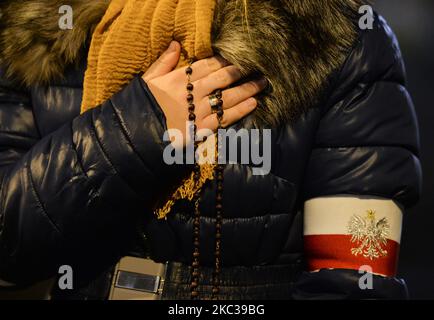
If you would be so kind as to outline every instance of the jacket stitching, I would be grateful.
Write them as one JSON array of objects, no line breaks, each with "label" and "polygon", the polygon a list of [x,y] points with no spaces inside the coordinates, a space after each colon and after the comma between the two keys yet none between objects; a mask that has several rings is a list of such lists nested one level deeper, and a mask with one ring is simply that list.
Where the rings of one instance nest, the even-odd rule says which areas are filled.
[{"label": "jacket stitching", "polygon": [[370,144],[372,145],[367,145],[347,146],[317,146],[312,149],[313,150],[317,150],[334,149],[332,150],[341,149],[379,149],[383,148],[392,149],[399,149],[404,150],[412,154],[413,155],[417,156],[417,154],[409,148],[405,146],[400,145],[382,144],[374,145],[376,144]]},{"label": "jacket stitching", "polygon": [[100,150],[104,158],[107,162],[113,174],[118,174],[118,172],[112,162],[102,144],[97,135],[97,133],[95,125],[94,112],[92,112],[91,115],[89,131],[90,131],[90,135],[96,142],[96,143]]},{"label": "jacket stitching", "polygon": [[26,138],[35,142],[39,141],[40,139],[40,137],[36,137],[24,134],[22,132],[18,132],[10,131],[0,130],[0,134],[7,134],[14,135],[19,137]]},{"label": "jacket stitching", "polygon": [[87,175],[87,170],[85,170],[84,165],[78,151],[77,152],[77,147],[75,142],[74,139],[74,132],[72,124],[71,124],[70,128],[71,132],[71,137],[72,149],[76,156],[77,162],[86,178],[89,178],[88,173]]},{"label": "jacket stitching", "polygon": [[[112,162],[104,148],[101,142],[97,136],[96,128],[94,122],[94,112],[92,112],[92,115],[90,129],[91,136],[96,140],[97,144],[100,149],[103,156],[108,163],[112,170],[112,173],[121,177],[123,177],[122,176],[115,167]],[[136,194],[138,194],[137,193],[124,178],[122,178],[125,182],[128,187]]]},{"label": "jacket stitching", "polygon": [[[0,237],[4,226],[5,214],[3,206],[4,200],[3,202],[5,189],[6,189],[4,185],[6,184],[5,182],[7,179],[7,172],[8,174],[7,170],[5,173],[1,174],[0,175]],[[5,169],[3,168],[2,168],[3,170]]]},{"label": "jacket stitching", "polygon": [[141,161],[145,168],[146,167],[147,169],[146,163],[143,157],[141,156],[136,147],[132,141],[131,135],[129,134],[128,130],[125,125],[122,119],[118,113],[111,100],[109,100],[111,108],[113,109],[113,112],[116,117],[117,118],[120,125],[121,130],[127,141],[133,151],[138,157]]},{"label": "jacket stitching", "polygon": [[48,220],[51,225],[60,236],[61,232],[59,228],[50,217],[45,207],[42,202],[39,194],[35,186],[33,176],[31,170],[30,162],[26,162],[25,167],[30,183],[32,193],[43,215]]}]

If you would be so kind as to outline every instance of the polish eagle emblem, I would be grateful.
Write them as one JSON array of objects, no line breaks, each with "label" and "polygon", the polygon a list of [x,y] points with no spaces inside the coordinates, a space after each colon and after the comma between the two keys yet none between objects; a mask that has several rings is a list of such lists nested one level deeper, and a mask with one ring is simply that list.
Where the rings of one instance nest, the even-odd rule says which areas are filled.
[{"label": "polish eagle emblem", "polygon": [[353,215],[350,220],[347,228],[348,232],[351,236],[351,242],[356,244],[358,246],[351,249],[351,253],[355,256],[361,255],[366,258],[372,260],[382,257],[387,256],[388,252],[384,247],[386,246],[390,230],[390,226],[386,217],[376,221],[375,211],[371,210],[368,210],[366,216]]}]

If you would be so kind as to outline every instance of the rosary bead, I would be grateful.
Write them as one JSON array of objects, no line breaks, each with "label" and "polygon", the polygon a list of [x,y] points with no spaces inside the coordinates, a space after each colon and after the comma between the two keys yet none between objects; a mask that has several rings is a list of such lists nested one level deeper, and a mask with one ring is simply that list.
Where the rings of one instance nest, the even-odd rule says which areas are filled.
[{"label": "rosary bead", "polygon": [[[220,292],[219,287],[220,283],[218,277],[220,272],[221,259],[221,240],[222,218],[223,182],[224,177],[223,172],[225,168],[221,165],[217,165],[215,169],[216,184],[217,188],[216,193],[216,221],[215,225],[216,229],[215,238],[216,236],[215,249],[215,265],[213,277],[212,299],[217,299],[216,295]],[[191,275],[191,298],[196,300],[199,296],[197,289],[199,285],[199,261],[200,253],[199,249],[200,245],[200,217],[201,213],[197,203],[200,201],[200,194],[195,194],[194,199],[195,205],[193,227],[193,242],[194,246]],[[193,71],[191,65],[193,61],[192,59],[189,66],[185,70],[188,80],[186,87],[187,91],[187,98],[189,115],[188,117],[189,121],[193,122],[190,128],[190,133],[194,142],[195,152],[199,146],[197,139],[197,130],[195,109],[193,91],[195,86],[190,82]],[[222,122],[224,113],[223,109],[222,90],[220,89],[215,91],[215,95],[218,99],[217,107],[212,110],[216,112],[219,125],[219,129],[222,128]],[[201,173],[199,164],[195,162],[194,181],[199,181]],[[216,145],[216,150],[217,154],[221,149],[221,145]],[[207,137],[203,137],[203,142],[207,141]],[[219,134],[219,139],[222,137]]]}]

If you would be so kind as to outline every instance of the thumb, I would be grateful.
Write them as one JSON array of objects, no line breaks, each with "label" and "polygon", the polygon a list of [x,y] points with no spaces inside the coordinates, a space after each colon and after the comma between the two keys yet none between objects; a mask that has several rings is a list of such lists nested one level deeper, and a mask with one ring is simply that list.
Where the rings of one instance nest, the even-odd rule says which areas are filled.
[{"label": "thumb", "polygon": [[172,41],[169,46],[166,50],[151,66],[145,73],[143,76],[143,80],[147,81],[151,80],[157,77],[162,76],[170,72],[175,68],[178,63],[180,57],[181,49],[181,45],[176,41]]}]

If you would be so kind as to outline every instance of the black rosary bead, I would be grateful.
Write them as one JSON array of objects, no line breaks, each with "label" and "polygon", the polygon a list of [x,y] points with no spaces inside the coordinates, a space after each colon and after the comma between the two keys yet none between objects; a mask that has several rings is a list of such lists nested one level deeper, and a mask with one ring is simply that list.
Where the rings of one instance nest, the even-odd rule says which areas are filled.
[{"label": "black rosary bead", "polygon": [[[216,299],[220,291],[219,288],[220,283],[219,279],[221,268],[221,234],[223,214],[222,216],[223,208],[222,203],[223,181],[224,177],[223,173],[224,167],[218,164],[215,168],[215,176],[217,181],[216,200],[216,232],[215,236],[216,240],[215,245],[215,265],[212,282],[213,283],[212,294],[212,299]],[[199,299],[199,293],[197,289],[199,285],[199,270],[200,264],[199,260],[200,254],[200,211],[199,206],[200,196],[195,194],[194,201],[195,207],[193,225],[193,247],[191,270],[191,281],[190,285],[191,291],[191,299]],[[195,153],[199,145],[199,141],[197,141],[197,127],[195,123],[196,118],[193,92],[194,86],[191,82],[191,75],[193,71],[191,67],[192,61],[185,71],[188,77],[188,83],[186,87],[188,92],[187,96],[188,108],[189,113],[188,118],[193,124],[190,129],[191,130]],[[218,125],[218,129],[222,129],[222,122],[224,113],[223,109],[222,90],[216,90],[215,95],[219,100],[215,109],[217,115]],[[195,181],[200,180],[200,167],[197,163],[195,164],[194,177]],[[216,143],[216,160],[218,157],[218,150],[221,148],[218,144],[218,139]],[[203,140],[204,142],[208,139],[204,136]]]},{"label": "black rosary bead", "polygon": [[[193,256],[190,287],[191,289],[191,299],[199,299],[199,293],[197,290],[198,286],[199,270],[200,262],[199,264],[200,250],[200,222],[199,197],[195,195],[194,199],[195,207],[194,214],[195,216],[193,224],[194,224],[193,239],[194,250],[192,256]],[[194,100],[193,91],[194,87],[191,81],[191,76],[194,70],[190,67],[194,60],[190,60],[190,65],[186,68],[185,73],[187,74],[188,82],[186,87],[188,92],[187,97],[189,115],[188,120],[193,121],[193,125],[190,127],[191,137],[194,142],[194,151],[196,152],[198,146],[197,137],[197,127],[194,121],[196,120]],[[200,168],[198,164],[195,164],[194,177],[196,182],[200,177]]]}]

